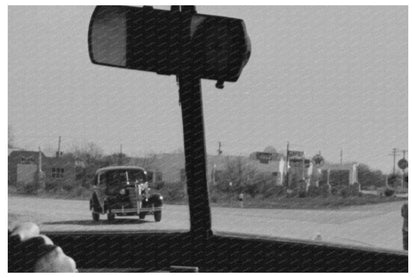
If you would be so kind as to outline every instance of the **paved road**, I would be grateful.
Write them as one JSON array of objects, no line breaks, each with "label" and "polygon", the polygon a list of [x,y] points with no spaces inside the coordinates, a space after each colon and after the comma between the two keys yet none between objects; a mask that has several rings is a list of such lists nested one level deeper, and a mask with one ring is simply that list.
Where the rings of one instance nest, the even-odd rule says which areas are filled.
[{"label": "paved road", "polygon": [[[351,245],[359,245],[398,250],[402,250],[402,236],[401,231],[402,219],[400,213],[400,209],[403,202],[395,202],[382,204],[352,207],[336,210],[299,210],[265,209],[212,208],[213,230],[260,235],[273,236],[307,240],[314,239],[319,233],[323,241],[327,241]],[[158,223],[153,222],[152,216],[147,216],[146,221],[139,221],[137,217],[128,217],[120,218],[110,224],[106,221],[102,221],[98,224],[92,221],[89,209],[88,201],[49,199],[9,196],[8,200],[9,216],[9,226],[18,221],[32,221],[39,223],[43,231],[57,231],[74,230],[78,231],[95,230],[130,230],[189,229],[189,212],[187,206],[173,205],[165,205],[163,211],[162,222]]]}]

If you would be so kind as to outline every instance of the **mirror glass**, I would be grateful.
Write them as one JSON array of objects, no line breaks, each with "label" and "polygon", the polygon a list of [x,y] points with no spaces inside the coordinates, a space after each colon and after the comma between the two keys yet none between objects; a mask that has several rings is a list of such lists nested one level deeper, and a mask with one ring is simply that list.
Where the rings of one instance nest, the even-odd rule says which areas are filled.
[{"label": "mirror glass", "polygon": [[89,39],[89,43],[91,60],[95,63],[121,67],[126,67],[127,23],[127,9],[120,7],[101,7],[96,9],[93,18],[91,22]]}]

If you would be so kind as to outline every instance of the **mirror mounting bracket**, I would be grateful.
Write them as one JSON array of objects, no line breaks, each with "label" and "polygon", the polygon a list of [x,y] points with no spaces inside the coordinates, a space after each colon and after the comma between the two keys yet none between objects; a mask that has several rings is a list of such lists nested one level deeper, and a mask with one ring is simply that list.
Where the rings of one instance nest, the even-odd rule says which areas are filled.
[{"label": "mirror mounting bracket", "polygon": [[[211,227],[211,217],[207,184],[206,163],[206,153],[203,112],[201,86],[201,80],[193,73],[193,60],[191,55],[183,55],[181,58],[181,68],[180,72],[177,76],[177,81],[179,85],[179,98],[182,114],[184,141],[185,161],[186,178],[190,213],[191,233],[199,236],[208,237],[212,234]],[[181,37],[182,42],[188,42],[191,40],[189,28],[186,22],[182,22]],[[179,6],[182,12],[196,13],[195,6]],[[188,49],[183,49],[182,54]],[[174,5],[171,9],[177,9]],[[182,45],[190,45],[189,42]]]}]

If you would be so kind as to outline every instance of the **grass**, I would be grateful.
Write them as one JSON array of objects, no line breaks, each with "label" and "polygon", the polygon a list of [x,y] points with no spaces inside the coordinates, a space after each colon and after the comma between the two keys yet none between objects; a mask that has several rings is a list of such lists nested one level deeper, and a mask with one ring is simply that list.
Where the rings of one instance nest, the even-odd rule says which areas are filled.
[{"label": "grass", "polygon": [[[339,196],[317,197],[310,197],[300,198],[294,197],[290,198],[284,197],[261,200],[260,198],[249,199],[244,201],[244,207],[249,208],[260,208],[283,209],[339,209],[344,207],[364,205],[375,204],[398,201],[404,200],[402,198],[390,197],[369,196],[363,195],[365,196],[355,196],[343,197]],[[240,205],[235,201],[234,206]]]}]

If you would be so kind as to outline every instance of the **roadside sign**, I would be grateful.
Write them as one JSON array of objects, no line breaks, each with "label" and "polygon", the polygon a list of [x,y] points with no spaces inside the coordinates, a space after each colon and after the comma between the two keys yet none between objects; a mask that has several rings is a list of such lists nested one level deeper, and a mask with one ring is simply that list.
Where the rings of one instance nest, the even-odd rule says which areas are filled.
[{"label": "roadside sign", "polygon": [[403,158],[399,160],[398,163],[398,167],[403,170],[407,169],[408,167],[408,161],[404,158]]},{"label": "roadside sign", "polygon": [[256,152],[256,159],[260,161],[260,162],[264,164],[268,164],[272,159],[273,156],[272,153],[260,152]]},{"label": "roadside sign", "polygon": [[319,154],[315,155],[312,159],[312,161],[313,161],[315,165],[319,167],[324,165],[324,161],[325,162],[323,157]]},{"label": "roadside sign", "polygon": [[304,152],[302,151],[300,151],[288,150],[287,154],[289,158],[294,157],[302,157],[304,156]]}]

